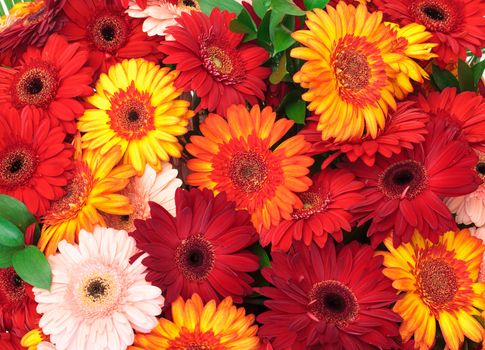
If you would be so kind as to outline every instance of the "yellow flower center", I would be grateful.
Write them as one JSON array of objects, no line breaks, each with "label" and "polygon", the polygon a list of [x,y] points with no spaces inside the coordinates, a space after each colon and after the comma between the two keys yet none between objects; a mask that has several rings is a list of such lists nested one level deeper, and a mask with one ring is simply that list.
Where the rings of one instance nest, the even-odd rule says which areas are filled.
[{"label": "yellow flower center", "polygon": [[315,214],[324,211],[327,207],[330,201],[329,196],[325,198],[319,193],[309,191],[299,194],[299,197],[303,203],[303,208],[294,210],[295,211],[291,214],[294,219],[306,219]]},{"label": "yellow flower center", "polygon": [[234,69],[231,59],[225,51],[218,47],[209,47],[207,50],[210,59],[214,67],[222,74],[231,74]]},{"label": "yellow flower center", "polygon": [[421,295],[434,307],[441,306],[453,300],[459,288],[458,284],[458,280],[454,270],[450,265],[443,260],[438,258],[439,259],[431,259],[424,262],[417,277],[417,281]]},{"label": "yellow flower center", "polygon": [[334,67],[337,78],[342,87],[357,92],[368,86],[370,77],[370,68],[366,56],[355,50],[350,49],[346,49],[336,54]]}]

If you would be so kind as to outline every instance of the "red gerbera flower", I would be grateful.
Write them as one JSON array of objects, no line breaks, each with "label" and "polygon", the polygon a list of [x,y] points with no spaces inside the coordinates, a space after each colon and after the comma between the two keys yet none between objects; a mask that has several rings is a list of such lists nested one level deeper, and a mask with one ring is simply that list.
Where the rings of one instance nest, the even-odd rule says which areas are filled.
[{"label": "red gerbera flower", "polygon": [[312,143],[312,149],[309,154],[320,154],[324,152],[336,150],[340,153],[344,153],[351,162],[361,159],[367,166],[373,166],[377,155],[380,155],[388,158],[395,154],[399,154],[402,149],[412,149],[414,145],[423,142],[427,133],[426,126],[429,118],[428,115],[418,108],[415,102],[407,101],[398,104],[396,111],[390,113],[384,129],[378,133],[376,138],[367,137],[336,143],[332,141],[322,141],[321,136],[321,131],[317,131],[318,117],[310,117],[311,122],[307,126],[301,133],[304,135],[306,140]]},{"label": "red gerbera flower", "polygon": [[5,350],[25,350],[25,349],[20,343],[20,338],[16,337],[14,334],[7,332],[4,328],[3,330],[0,324],[0,349]]},{"label": "red gerbera flower", "polygon": [[[4,329],[5,328],[19,338],[32,329],[37,328],[40,318],[36,311],[37,304],[34,299],[31,286],[25,283],[15,272],[13,268],[0,269],[0,320],[3,320]],[[0,347],[3,350],[4,348]]]},{"label": "red gerbera flower", "polygon": [[6,24],[0,27],[0,61],[6,65],[15,65],[17,60],[29,45],[39,47],[43,47],[50,34],[56,32],[62,25],[62,21],[60,21],[58,15],[67,0],[36,0],[32,2],[24,2],[18,3],[10,10],[10,14],[6,19]]},{"label": "red gerbera flower", "polygon": [[54,125],[61,123],[66,132],[71,133],[76,132],[75,118],[83,113],[85,107],[75,98],[92,94],[92,89],[89,85],[92,80],[92,70],[85,66],[88,58],[88,52],[80,50],[79,44],[70,44],[61,36],[54,34],[47,41],[46,45],[41,49],[29,47],[17,65],[12,68],[0,68],[0,103],[3,108],[13,107],[20,110],[25,106],[31,106],[45,111]]},{"label": "red gerbera flower", "polygon": [[456,88],[447,88],[441,92],[431,92],[427,98],[420,94],[418,100],[420,105],[423,110],[430,115],[430,119],[441,119],[445,121],[447,129],[453,129],[460,134],[469,144],[473,148],[481,152],[485,152],[485,98],[473,92],[467,92],[457,93]]},{"label": "red gerbera flower", "polygon": [[271,338],[274,350],[313,350],[330,349],[334,350],[367,349],[395,349],[399,348],[396,342],[399,336],[398,323],[401,319],[389,309],[389,305],[397,301],[397,296],[391,285],[391,281],[382,274],[382,256],[375,256],[370,246],[353,243],[343,247],[337,255],[333,242],[329,242],[323,249],[313,244],[308,247],[298,241],[288,255],[278,252],[272,252],[273,259],[271,268],[265,268],[262,273],[266,280],[274,286],[259,288],[258,292],[271,299],[264,304],[271,310],[260,315],[257,320],[264,324],[260,329],[259,336]]},{"label": "red gerbera flower", "polygon": [[445,64],[451,62],[457,62],[458,58],[466,60],[466,48],[477,56],[481,56],[481,50],[485,45],[485,37],[483,34],[485,31],[485,1],[481,0],[374,0],[379,9],[389,16],[389,19],[403,25],[415,22],[422,24],[434,35],[431,41],[440,44],[432,50],[439,56],[439,60]]},{"label": "red gerbera flower", "polygon": [[456,133],[446,129],[445,124],[440,120],[428,124],[429,133],[425,142],[411,150],[406,150],[388,159],[377,157],[375,165],[371,168],[360,162],[352,165],[351,170],[365,183],[366,187],[363,192],[366,199],[354,207],[354,211],[360,218],[360,224],[372,219],[367,235],[371,237],[374,246],[381,242],[392,231],[394,245],[409,242],[415,228],[425,237],[436,243],[441,233],[456,229],[456,224],[450,211],[442,201],[442,197],[455,197],[473,192],[481,182],[474,169],[477,162],[477,155],[462,139],[458,139]]},{"label": "red gerbera flower", "polygon": [[193,189],[189,191],[178,189],[175,196],[176,208],[176,217],[174,217],[160,205],[150,201],[151,217],[145,221],[135,220],[136,230],[131,234],[136,240],[138,248],[150,255],[142,261],[148,268],[147,280],[165,291],[166,302],[170,303],[178,297],[188,298],[197,292],[205,302],[212,299],[219,300],[223,297],[230,296],[237,302],[241,302],[243,296],[250,294],[252,290],[249,285],[253,280],[246,272],[258,270],[258,258],[243,248],[245,248],[257,241],[257,234],[251,223],[249,214],[243,210],[235,211],[235,203],[227,201],[224,193],[215,196],[211,191]]},{"label": "red gerbera flower", "polygon": [[268,230],[263,230],[261,234],[261,243],[265,246],[271,242],[273,250],[281,249],[286,252],[290,247],[293,241],[303,241],[308,247],[314,240],[318,246],[323,247],[327,241],[328,235],[332,235],[339,243],[343,238],[342,230],[351,231],[352,215],[348,209],[364,199],[360,192],[364,184],[355,180],[354,174],[342,169],[338,170],[326,170],[314,176],[312,185],[308,191],[297,194],[303,203],[302,209],[295,209],[291,215],[292,219],[283,221],[278,226],[274,226]]},{"label": "red gerbera flower", "polygon": [[241,43],[245,35],[229,31],[229,24],[236,15],[225,11],[221,13],[216,7],[211,13],[210,17],[201,12],[182,13],[181,17],[177,20],[180,26],[173,26],[166,31],[174,37],[175,41],[164,41],[160,47],[161,52],[167,55],[163,62],[167,64],[176,64],[176,69],[181,73],[175,84],[178,88],[182,88],[186,91],[194,90],[201,101],[196,110],[207,109],[225,115],[226,109],[233,104],[244,104],[247,100],[251,105],[258,104],[258,99],[263,99],[266,86],[264,80],[271,73],[271,69],[261,66],[269,57],[268,53],[262,48],[253,44]]},{"label": "red gerbera flower", "polygon": [[124,13],[124,9],[120,1],[104,0],[84,0],[82,1],[68,1],[64,7],[63,11],[68,21],[61,30],[61,34],[65,35],[70,42],[79,42],[90,52],[90,64],[96,70],[107,72],[109,66],[128,58],[143,58],[157,62],[155,55],[157,42],[147,36],[142,30],[142,24],[143,20],[130,18]]},{"label": "red gerbera flower", "polygon": [[0,192],[12,196],[25,203],[29,210],[39,216],[44,214],[50,206],[50,201],[58,199],[64,194],[63,186],[67,185],[73,165],[72,157],[73,153],[72,146],[64,142],[65,134],[60,127],[52,127],[49,119],[43,118],[41,111],[25,107],[20,114],[13,107],[6,113],[0,115]]}]

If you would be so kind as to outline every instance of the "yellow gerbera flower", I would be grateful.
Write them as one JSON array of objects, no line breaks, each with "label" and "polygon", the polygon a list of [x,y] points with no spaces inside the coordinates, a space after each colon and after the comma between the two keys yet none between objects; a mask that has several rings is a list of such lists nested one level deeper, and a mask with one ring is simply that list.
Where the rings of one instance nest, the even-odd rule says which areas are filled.
[{"label": "yellow gerbera flower", "polygon": [[43,331],[39,328],[30,331],[23,336],[21,340],[21,346],[28,349],[29,350],[37,350],[38,346],[39,345],[44,342],[48,342],[48,337],[41,332]]},{"label": "yellow gerbera flower", "polygon": [[[398,64],[405,55],[394,52],[396,35],[382,22],[382,12],[369,13],[365,5],[361,4],[356,7],[341,2],[334,8],[328,5],[325,10],[317,9],[307,12],[307,22],[308,30],[301,30],[292,34],[293,38],[305,46],[291,50],[292,57],[308,61],[302,67],[292,78],[308,91],[303,94],[303,99],[309,102],[308,109],[320,117],[317,129],[322,132],[323,140],[334,138],[336,142],[360,137],[367,134],[375,138],[379,129],[384,127],[389,108],[396,109],[393,82],[400,85],[402,78],[397,79],[398,74],[389,66]],[[422,37],[412,38],[421,44]],[[411,74],[415,77],[417,73],[413,71],[405,74]],[[408,34],[404,32],[398,35]]]},{"label": "yellow gerbera flower", "polygon": [[133,350],[150,350],[167,349],[171,350],[184,349],[214,349],[237,350],[259,350],[260,342],[256,335],[258,328],[254,323],[255,317],[251,315],[245,315],[245,309],[234,306],[231,297],[225,298],[219,305],[213,300],[204,305],[198,294],[195,294],[185,302],[179,297],[172,305],[172,321],[162,318],[156,328],[148,335],[140,334],[136,335],[134,346],[128,349]]},{"label": "yellow gerbera flower", "polygon": [[485,248],[481,240],[470,235],[469,230],[463,230],[456,233],[450,231],[441,236],[438,243],[434,244],[416,232],[410,242],[394,248],[391,238],[387,238],[384,242],[389,252],[383,252],[385,269],[384,274],[392,280],[394,288],[405,293],[404,297],[395,304],[393,310],[404,319],[399,330],[404,341],[409,340],[414,334],[415,348],[422,350],[431,349],[435,342],[436,328],[436,321],[438,321],[442,334],[450,350],[458,350],[466,337],[479,344],[484,338],[485,332],[481,324],[475,317],[480,317],[480,310],[485,309],[485,284],[477,282],[479,270]]},{"label": "yellow gerbera flower", "polygon": [[128,215],[132,213],[132,208],[127,197],[116,193],[126,187],[131,177],[135,175],[135,171],[131,165],[115,166],[120,162],[122,155],[121,148],[117,146],[112,148],[102,156],[98,153],[88,151],[83,153],[83,159],[76,162],[73,178],[67,188],[64,197],[54,202],[43,220],[44,224],[38,246],[47,255],[55,254],[59,242],[64,239],[71,243],[77,242],[79,230],[84,229],[91,233],[95,225],[106,226],[104,219],[98,211],[118,215]]},{"label": "yellow gerbera flower", "polygon": [[176,89],[173,83],[179,73],[168,68],[162,68],[154,63],[141,59],[130,59],[111,66],[107,74],[102,74],[96,85],[96,93],[86,100],[97,109],[87,109],[78,122],[78,129],[85,134],[82,137],[82,148],[93,150],[98,149],[103,157],[114,145],[120,145],[123,155],[123,164],[132,164],[140,177],[143,173],[147,163],[157,171],[161,171],[164,162],[168,161],[170,156],[180,158],[182,148],[177,138],[187,132],[188,121],[194,114],[189,108],[190,102],[178,99],[183,90]]}]

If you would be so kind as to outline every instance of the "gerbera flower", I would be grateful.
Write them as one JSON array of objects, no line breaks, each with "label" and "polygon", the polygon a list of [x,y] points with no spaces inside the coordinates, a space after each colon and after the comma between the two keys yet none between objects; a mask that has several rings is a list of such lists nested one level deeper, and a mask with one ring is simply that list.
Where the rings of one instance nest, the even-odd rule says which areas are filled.
[{"label": "gerbera flower", "polygon": [[84,107],[76,98],[92,94],[92,89],[89,85],[92,80],[92,72],[89,67],[85,67],[88,56],[87,52],[81,50],[79,44],[70,44],[61,36],[53,34],[47,41],[44,47],[40,49],[33,47],[29,47],[22,57],[18,64],[11,68],[0,67],[0,103],[4,109],[12,107],[20,110],[27,105],[45,111],[54,124],[61,124],[67,133],[75,133],[75,118],[82,114]]},{"label": "gerbera flower", "polygon": [[42,333],[42,331],[38,328],[30,331],[23,336],[21,340],[21,345],[29,350],[56,350],[54,345],[48,341],[48,337]]},{"label": "gerbera flower", "polygon": [[150,208],[148,202],[155,202],[163,207],[174,217],[176,212],[175,197],[175,191],[182,185],[182,181],[177,178],[177,170],[172,168],[171,163],[164,163],[161,172],[157,173],[152,167],[146,166],[144,174],[140,177],[132,177],[127,187],[119,193],[128,198],[133,209],[133,214],[120,216],[107,214],[103,215],[106,221],[108,227],[125,230],[129,232],[133,231],[135,227],[133,223],[135,219],[139,219],[144,220],[150,217]]},{"label": "gerbera flower", "polygon": [[375,257],[371,247],[354,242],[342,248],[337,255],[333,242],[329,241],[324,248],[319,248],[313,243],[308,247],[300,242],[295,242],[294,247],[286,256],[283,252],[273,252],[271,268],[263,268],[263,275],[274,287],[260,287],[256,291],[271,299],[264,303],[270,310],[258,316],[258,321],[264,323],[258,335],[271,339],[274,350],[367,349],[398,349],[395,339],[399,334],[397,322],[401,320],[388,307],[398,299],[391,285],[391,281],[384,276],[381,269],[382,257]]},{"label": "gerbera flower", "polygon": [[419,230],[423,236],[434,242],[438,241],[439,233],[455,229],[456,225],[450,211],[440,198],[459,196],[473,192],[481,181],[473,169],[477,161],[477,156],[465,141],[454,138],[454,134],[445,128],[444,123],[435,122],[428,125],[429,133],[425,142],[412,150],[406,150],[388,159],[377,157],[374,167],[368,167],[361,162],[355,163],[350,168],[367,187],[362,191],[366,199],[354,207],[355,212],[360,218],[360,224],[372,219],[367,235],[371,238],[374,247],[379,243],[392,231],[394,244],[398,246],[401,242],[409,242],[415,229]]},{"label": "gerbera flower", "polygon": [[25,350],[20,344],[20,339],[13,334],[3,329],[2,328],[0,324],[0,348],[3,350]]},{"label": "gerbera flower", "polygon": [[404,341],[408,340],[414,335],[415,349],[430,349],[434,346],[437,320],[447,345],[452,350],[459,350],[465,336],[475,342],[481,342],[485,331],[481,325],[473,316],[480,315],[479,309],[483,310],[485,306],[485,299],[483,293],[485,289],[485,284],[476,282],[485,247],[480,239],[472,237],[467,229],[456,233],[450,231],[441,236],[438,242],[433,244],[417,231],[410,242],[394,249],[391,237],[387,238],[384,242],[389,251],[380,253],[384,256],[384,274],[393,280],[393,287],[404,293],[404,297],[399,300],[392,309],[404,319],[399,330]]},{"label": "gerbera flower", "polygon": [[258,98],[263,99],[266,85],[263,80],[267,78],[271,72],[270,68],[260,66],[269,58],[268,52],[262,48],[253,44],[243,43],[244,34],[230,32],[229,23],[235,18],[235,14],[225,11],[221,13],[219,9],[215,8],[209,17],[201,12],[182,13],[181,17],[177,19],[178,26],[173,26],[165,32],[173,37],[175,41],[164,41],[158,49],[166,56],[162,62],[166,64],[176,64],[176,69],[181,72],[174,85],[187,91],[193,90],[201,100],[196,110],[207,109],[224,115],[228,107],[233,104],[243,104],[247,101],[252,105],[258,103]]},{"label": "gerbera flower", "polygon": [[[171,26],[177,25],[176,19],[179,18],[182,12],[189,12],[193,10],[200,11],[200,6],[196,0],[148,0],[146,6],[142,7],[134,0],[130,0],[126,12],[130,17],[137,18],[145,18],[143,25],[143,31],[147,33],[150,36],[165,36],[167,28]],[[169,35],[165,39],[173,40],[173,37]]]},{"label": "gerbera flower", "polygon": [[329,235],[333,236],[336,241],[340,242],[343,238],[342,230],[351,231],[352,215],[348,209],[364,199],[360,192],[364,185],[360,182],[355,180],[355,175],[343,169],[337,170],[329,169],[315,175],[312,179],[313,183],[309,190],[298,195],[303,203],[303,208],[294,210],[291,215],[291,220],[286,220],[268,230],[263,230],[261,234],[261,243],[265,246],[271,242],[273,250],[281,249],[286,252],[290,247],[293,241],[303,241],[308,247],[314,241],[318,246],[323,247],[327,241]]},{"label": "gerbera flower", "polygon": [[335,142],[331,139],[327,141],[322,141],[321,134],[317,129],[318,117],[310,117],[305,129],[301,131],[307,141],[312,142],[312,148],[309,154],[320,154],[329,151],[335,150],[344,154],[352,163],[359,159],[369,166],[374,166],[376,156],[382,156],[388,158],[395,154],[399,154],[402,149],[411,149],[418,144],[423,142],[427,133],[426,125],[430,117],[420,109],[415,102],[407,101],[398,103],[396,111],[389,113],[385,127],[377,135],[375,140],[368,136],[361,138],[355,138],[348,141],[340,142]]},{"label": "gerbera flower", "polygon": [[18,2],[9,10],[9,14],[0,20],[0,61],[6,65],[13,65],[29,45],[37,47],[44,46],[49,35],[57,31],[62,25],[58,15],[67,0],[35,0],[31,2]]},{"label": "gerbera flower", "polygon": [[302,203],[295,192],[306,192],[311,184],[311,180],[306,176],[309,172],[308,167],[313,164],[313,159],[304,155],[310,146],[301,135],[289,138],[275,148],[273,147],[293,125],[293,121],[286,119],[275,121],[276,115],[269,106],[261,111],[258,105],[253,106],[249,113],[244,106],[238,105],[229,108],[227,112],[227,121],[219,115],[209,115],[200,128],[204,136],[191,136],[191,143],[186,146],[187,151],[197,158],[188,161],[187,165],[194,173],[188,175],[187,180],[188,185],[211,189],[216,192],[226,192],[229,200],[235,201],[238,209],[246,209],[252,217],[252,221],[258,231],[262,228],[269,229],[271,225],[277,225],[281,219],[290,220],[293,209],[302,207]]},{"label": "gerbera flower", "polygon": [[84,160],[76,160],[73,178],[66,189],[66,194],[61,198],[53,203],[50,209],[45,215],[43,219],[44,224],[38,246],[47,256],[55,253],[59,242],[64,239],[73,244],[77,240],[78,234],[81,229],[92,231],[95,225],[105,226],[105,222],[100,212],[119,215],[128,215],[132,213],[132,208],[127,197],[117,193],[128,185],[130,179],[135,173],[131,166],[127,165],[116,166],[121,159],[121,150],[117,147],[111,150],[102,157],[98,154],[88,152],[84,153]]},{"label": "gerbera flower", "polygon": [[187,299],[194,293],[198,293],[204,301],[215,300],[231,295],[237,302],[242,302],[242,297],[252,293],[250,284],[254,280],[246,273],[258,270],[258,258],[244,249],[257,241],[257,235],[250,221],[249,215],[243,210],[236,211],[234,202],[227,202],[225,193],[216,196],[210,191],[193,189],[189,191],[178,189],[175,198],[177,211],[175,219],[166,209],[151,201],[151,218],[135,221],[136,230],[130,234],[137,241],[137,247],[150,255],[142,261],[148,268],[147,280],[162,289],[168,302],[173,302],[179,295]]},{"label": "gerbera flower", "polygon": [[438,55],[440,61],[447,63],[451,61],[457,62],[458,58],[466,60],[466,48],[477,56],[481,56],[481,50],[485,45],[485,37],[482,35],[485,30],[485,19],[482,14],[485,13],[485,2],[481,0],[374,0],[380,11],[382,11],[393,21],[403,25],[415,22],[424,25],[433,35],[432,41],[439,44],[433,51]]},{"label": "gerbera flower", "polygon": [[157,59],[155,55],[157,42],[149,38],[142,30],[142,21],[138,19],[133,19],[124,14],[124,9],[119,1],[103,0],[88,0],[84,1],[68,1],[62,10],[68,21],[62,28],[61,33],[71,42],[79,42],[90,54],[90,63],[95,70],[106,72],[110,66],[124,59],[133,58],[143,58],[156,62]]},{"label": "gerbera flower", "polygon": [[[8,326],[9,332],[15,334],[16,337],[21,337],[29,330],[38,326],[40,315],[37,314],[36,309],[37,304],[34,300],[32,292],[32,287],[23,281],[15,272],[13,268],[2,268],[0,271],[0,323]],[[4,348],[0,347],[3,350]]]},{"label": "gerbera flower", "polygon": [[446,88],[441,93],[436,91],[431,93],[425,98],[422,94],[418,98],[419,104],[424,111],[429,114],[431,119],[439,119],[444,121],[447,129],[453,130],[462,136],[469,144],[473,148],[478,151],[485,152],[485,98],[473,92],[467,92],[457,93],[456,88]]},{"label": "gerbera flower", "polygon": [[182,148],[176,137],[187,133],[188,120],[195,114],[189,109],[190,103],[185,100],[177,99],[183,91],[175,89],[173,82],[178,76],[178,71],[172,71],[168,68],[161,68],[154,63],[141,59],[132,59],[123,61],[109,68],[108,74],[103,73],[96,85],[96,93],[86,100],[97,109],[87,109],[78,122],[78,130],[84,133],[82,137],[82,147],[92,150],[99,150],[102,157],[117,144],[121,147],[124,164],[131,164],[141,177],[148,162],[157,172],[161,170],[164,162],[169,161],[169,157],[180,157]]},{"label": "gerbera flower", "polygon": [[[469,228],[470,232],[473,236],[478,238],[482,240],[482,244],[485,244],[485,226],[483,227],[473,227]],[[478,282],[484,283],[485,281],[485,251],[482,257],[482,261],[480,267],[480,269],[478,278]],[[484,314],[484,310],[482,310],[482,317]]]},{"label": "gerbera flower", "polygon": [[[485,225],[485,183],[482,183],[475,191],[464,196],[446,198],[445,202],[452,213],[456,214],[455,221],[460,224],[467,224],[465,225],[473,224],[476,226],[480,227]],[[479,158],[475,168],[479,177],[485,182],[485,153],[479,153]]]},{"label": "gerbera flower", "polygon": [[140,262],[145,258],[144,254],[130,264],[130,257],[137,253],[135,241],[124,231],[97,227],[92,234],[82,230],[79,235],[79,246],[71,245],[65,240],[59,243],[59,254],[48,257],[53,273],[52,286],[50,291],[37,288],[33,289],[38,306],[37,311],[42,314],[40,325],[44,333],[49,336],[57,350],[78,350],[95,349],[100,350],[125,349],[134,342],[134,329],[139,332],[148,333],[157,325],[157,319],[164,301],[160,289],[145,281],[146,269]]},{"label": "gerbera flower", "polygon": [[257,325],[253,325],[255,317],[247,314],[244,308],[237,308],[233,304],[231,297],[226,298],[218,304],[213,300],[204,305],[202,298],[198,294],[195,294],[185,302],[180,296],[172,305],[171,311],[173,322],[161,317],[158,325],[149,335],[137,334],[135,340],[135,346],[128,348],[132,350],[184,349],[233,349],[256,350],[260,349],[259,339],[256,335],[258,329]]},{"label": "gerbera flower", "polygon": [[34,108],[26,107],[22,109],[20,113],[15,109],[6,107],[0,114],[0,193],[12,196],[25,203],[29,210],[37,216],[43,215],[49,208],[51,201],[59,199],[64,193],[63,187],[67,185],[73,168],[72,156],[74,151],[71,145],[64,143],[65,135],[61,127],[53,127],[49,119],[43,118],[42,112]]}]

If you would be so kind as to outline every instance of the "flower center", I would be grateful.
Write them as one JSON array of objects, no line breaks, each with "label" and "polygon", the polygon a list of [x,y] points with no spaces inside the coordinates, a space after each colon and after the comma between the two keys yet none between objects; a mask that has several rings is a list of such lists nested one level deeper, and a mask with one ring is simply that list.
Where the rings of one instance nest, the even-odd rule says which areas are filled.
[{"label": "flower center", "polygon": [[353,292],[345,285],[339,281],[333,280],[327,280],[315,284],[309,294],[310,301],[308,305],[308,311],[319,321],[324,320],[328,323],[333,323],[340,327],[342,327],[351,322],[357,317],[359,309],[358,301]]},{"label": "flower center", "polygon": [[202,41],[201,48],[201,55],[204,66],[216,81],[223,83],[226,85],[233,85],[239,83],[242,79],[244,75],[241,60],[238,53],[231,48],[224,48],[223,45],[215,45],[207,43],[207,41],[212,41],[208,39]]},{"label": "flower center", "polygon": [[68,296],[71,300],[75,311],[89,318],[101,318],[112,314],[117,308],[119,300],[122,296],[122,277],[116,268],[112,266],[106,266],[98,262],[92,263],[87,262],[83,267],[79,274],[81,276],[78,280],[74,280],[68,288],[69,292]]},{"label": "flower center", "polygon": [[176,7],[181,8],[190,9],[199,11],[200,9],[200,7],[198,1],[192,0],[179,0],[178,2],[178,6]]},{"label": "flower center", "polygon": [[314,214],[319,213],[325,210],[330,202],[329,194],[328,193],[325,199],[320,193],[308,191],[308,192],[299,193],[299,197],[303,203],[303,208],[294,210],[291,215],[295,220],[302,219],[306,219],[310,217]]},{"label": "flower center", "polygon": [[9,147],[1,152],[0,153],[0,186],[11,188],[14,188],[26,184],[32,177],[35,171],[37,164],[37,157],[33,150],[28,145],[18,144]]},{"label": "flower center", "polygon": [[51,208],[44,218],[44,223],[48,225],[53,225],[68,220],[77,216],[79,212],[84,206],[90,192],[94,184],[94,180],[92,176],[91,172],[86,164],[78,162],[75,168],[73,177],[65,190],[66,191],[64,196],[58,200],[52,203]]},{"label": "flower center", "polygon": [[20,277],[16,274],[13,268],[5,268],[0,270],[0,306],[3,305],[9,306],[20,305],[26,297],[26,293],[24,283]]},{"label": "flower center", "polygon": [[441,306],[451,301],[454,297],[459,288],[458,284],[458,280],[456,275],[454,269],[441,259],[438,258],[425,261],[419,271],[417,278],[418,285],[423,296],[427,300],[434,306]]},{"label": "flower center", "polygon": [[226,349],[221,344],[219,336],[215,336],[212,331],[208,331],[204,333],[198,331],[190,332],[184,327],[180,332],[177,338],[170,340],[168,348],[170,349],[185,350],[213,350]]},{"label": "flower center", "polygon": [[154,130],[154,119],[153,117],[155,109],[151,104],[150,94],[146,92],[141,92],[137,90],[132,82],[126,91],[120,91],[115,93],[111,98],[112,108],[106,112],[110,115],[110,127],[120,136],[128,140],[135,139],[140,139],[146,136],[149,130]]},{"label": "flower center", "polygon": [[184,277],[190,280],[199,281],[205,279],[213,269],[215,264],[215,253],[213,244],[200,235],[198,236],[191,236],[182,242],[177,248],[175,252],[175,262]]},{"label": "flower center", "polygon": [[428,179],[426,170],[422,164],[412,160],[405,160],[391,165],[380,174],[379,177],[378,185],[381,191],[387,196],[394,199],[402,198],[406,198],[410,199],[415,197],[421,193],[428,185]]},{"label": "flower center", "polygon": [[93,45],[100,51],[109,52],[114,52],[124,45],[128,36],[128,28],[122,16],[116,14],[100,15],[94,19],[88,28]]},{"label": "flower center", "polygon": [[416,21],[421,23],[427,27],[427,29],[432,31],[449,32],[454,30],[458,24],[458,22],[461,18],[460,10],[455,1],[443,0],[424,0],[422,1],[415,1],[410,3],[410,11]]},{"label": "flower center", "polygon": [[[476,168],[475,168],[478,175],[484,182],[485,180],[485,161],[483,161],[480,159],[481,160],[477,163]],[[485,156],[483,157],[484,159],[485,157]]]},{"label": "flower center", "polygon": [[40,62],[26,67],[21,70],[14,76],[12,88],[12,95],[14,102],[18,107],[22,107],[26,105],[32,105],[45,108],[50,104],[55,97],[57,93],[59,82],[58,71],[53,67],[44,62]]},{"label": "flower center", "polygon": [[366,56],[355,50],[349,49],[345,49],[336,54],[334,66],[334,71],[341,86],[354,92],[357,92],[368,86],[370,77],[370,68]]},{"label": "flower center", "polygon": [[269,170],[267,162],[263,156],[258,153],[250,151],[238,153],[233,155],[229,165],[229,176],[235,186],[239,188],[242,192],[251,193],[259,191],[263,186],[268,177]]}]

